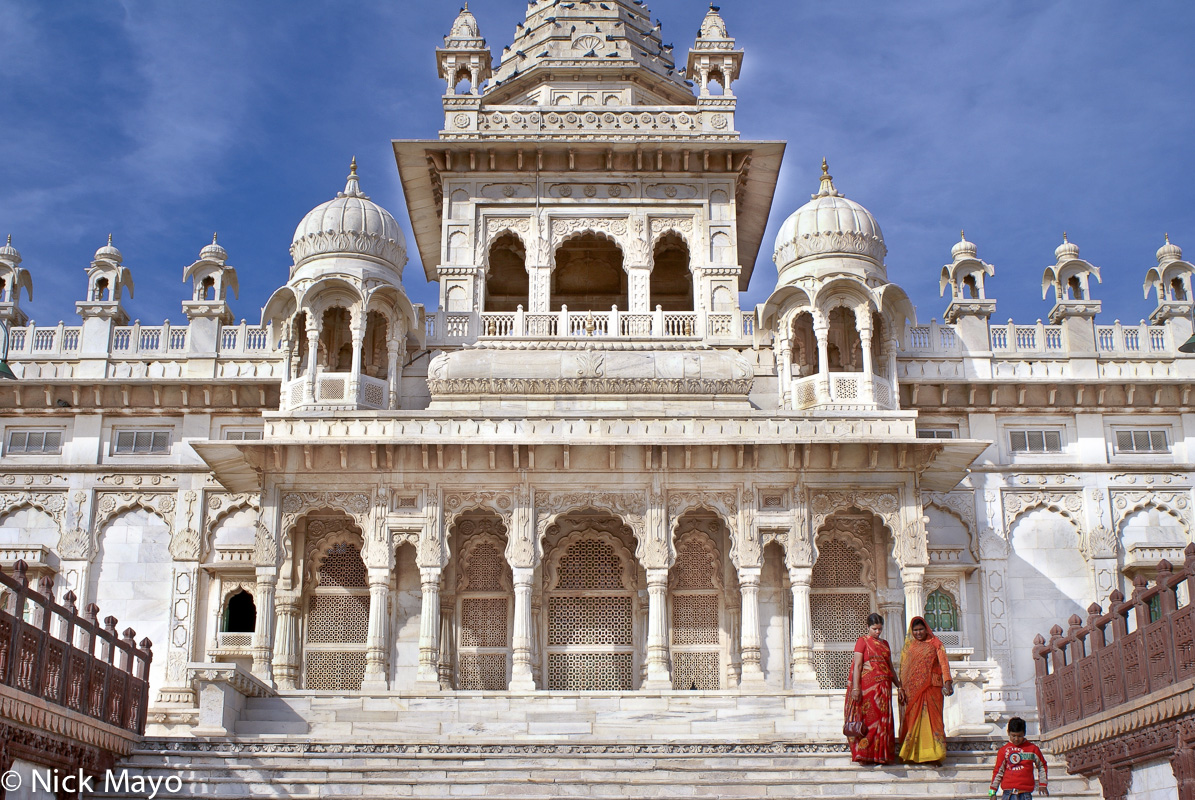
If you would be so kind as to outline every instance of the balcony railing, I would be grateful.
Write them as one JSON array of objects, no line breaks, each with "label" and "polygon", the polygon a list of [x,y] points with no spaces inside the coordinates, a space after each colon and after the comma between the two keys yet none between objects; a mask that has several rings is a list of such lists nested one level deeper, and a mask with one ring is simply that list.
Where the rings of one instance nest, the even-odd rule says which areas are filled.
[{"label": "balcony railing", "polygon": [[1097,349],[1102,353],[1130,355],[1140,355],[1146,353],[1165,353],[1169,351],[1166,326],[1150,326],[1144,320],[1135,326],[1123,326],[1118,319],[1113,325],[1096,326]]},{"label": "balcony railing", "polygon": [[1155,583],[1151,587],[1143,573],[1136,576],[1132,597],[1127,601],[1119,590],[1112,592],[1106,614],[1097,603],[1090,606],[1086,625],[1077,614],[1071,617],[1065,634],[1058,624],[1051,629],[1048,643],[1040,634],[1035,638],[1034,654],[1037,677],[1037,700],[1042,731],[1047,732],[1099,714],[1113,712],[1148,695],[1195,676],[1195,586],[1195,544],[1186,545],[1184,563],[1176,572],[1168,560],[1157,562]]},{"label": "balcony railing", "polygon": [[148,677],[152,656],[150,640],[143,639],[139,648],[134,641],[135,632],[129,627],[121,638],[116,633],[117,618],[108,616],[102,628],[97,621],[99,607],[90,603],[84,616],[78,615],[73,591],[64,595],[65,606],[54,602],[51,577],[42,577],[36,589],[30,588],[25,561],[17,561],[12,577],[0,570],[0,590],[6,597],[0,613],[0,684],[141,736],[145,728],[149,686]]},{"label": "balcony railing", "polygon": [[750,339],[754,334],[754,318],[740,310],[721,312],[665,312],[658,309],[654,312],[636,313],[621,311],[615,307],[608,311],[570,311],[565,307],[559,311],[547,313],[516,312],[484,312],[476,315],[464,312],[437,312],[426,316],[426,333],[429,341],[447,343],[477,339],[576,339],[609,338],[670,340],[728,339],[735,340]]},{"label": "balcony railing", "polygon": [[1064,346],[1062,328],[1057,325],[1043,325],[1040,320],[1034,325],[1017,325],[1010,319],[1007,324],[1002,326],[991,326],[990,333],[992,350],[996,353],[1032,354],[1053,353],[1063,354]]},{"label": "balcony railing", "polygon": [[895,394],[889,381],[877,375],[872,375],[870,382],[862,372],[830,372],[827,376],[813,375],[794,380],[792,387],[792,408],[800,410],[816,408],[850,410],[895,409]]},{"label": "balcony railing", "polygon": [[[118,326],[113,329],[109,349],[111,355],[120,359],[139,358],[185,357],[188,350],[189,325],[174,326],[167,322],[160,326],[144,326],[136,322],[129,326]],[[81,348],[82,327],[59,325],[51,327],[39,327],[35,323],[10,329],[9,356],[11,360],[33,360],[58,357],[78,358]],[[221,328],[218,345],[219,355],[224,357],[267,356],[274,350],[273,333],[271,327],[251,326],[243,319],[239,325],[226,325]]]},{"label": "balcony railing", "polygon": [[343,409],[368,409],[381,410],[389,408],[390,390],[388,381],[364,375],[360,375],[357,391],[354,397],[351,373],[317,372],[314,382],[306,375],[289,382],[282,388],[283,409],[288,410],[309,406]]},{"label": "balcony railing", "polygon": [[905,352],[923,354],[954,354],[960,351],[960,341],[953,325],[941,324],[935,320],[929,325],[911,326],[908,330]]}]

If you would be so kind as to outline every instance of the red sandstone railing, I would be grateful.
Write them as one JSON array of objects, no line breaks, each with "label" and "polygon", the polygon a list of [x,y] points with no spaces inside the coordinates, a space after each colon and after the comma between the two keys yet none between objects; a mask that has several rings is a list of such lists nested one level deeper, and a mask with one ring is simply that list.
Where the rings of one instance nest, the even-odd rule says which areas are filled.
[{"label": "red sandstone railing", "polygon": [[144,732],[148,699],[148,674],[152,656],[150,639],[143,639],[139,649],[134,641],[135,630],[127,628],[122,639],[116,633],[117,618],[106,616],[102,629],[97,620],[99,607],[90,603],[82,617],[77,613],[75,593],[68,591],[61,606],[53,600],[52,577],[42,577],[35,589],[29,586],[25,561],[16,561],[13,577],[0,570],[0,590],[6,590],[7,598],[0,615],[0,683],[84,715],[140,735]]},{"label": "red sandstone railing", "polygon": [[1149,585],[1144,575],[1136,576],[1132,597],[1127,601],[1119,590],[1112,592],[1106,614],[1097,603],[1090,606],[1086,625],[1078,615],[1071,616],[1066,633],[1057,624],[1051,629],[1049,643],[1039,634],[1034,641],[1039,722],[1044,733],[1116,707],[1195,676],[1195,561],[1195,543],[1184,550],[1185,564],[1176,571],[1166,559],[1158,563],[1155,584]]}]

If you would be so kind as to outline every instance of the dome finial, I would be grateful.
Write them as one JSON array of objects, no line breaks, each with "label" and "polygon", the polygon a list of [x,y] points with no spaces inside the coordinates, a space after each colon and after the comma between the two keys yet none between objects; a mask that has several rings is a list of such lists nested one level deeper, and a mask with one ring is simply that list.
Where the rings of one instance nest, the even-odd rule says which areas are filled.
[{"label": "dome finial", "polygon": [[1066,231],[1064,231],[1063,236],[1063,242],[1065,243],[1069,243],[1068,235]]},{"label": "dome finial", "polygon": [[109,232],[107,242],[108,246],[112,246],[113,240],[113,234]]},{"label": "dome finial", "polygon": [[7,241],[6,245],[11,247],[11,233],[7,235]]},{"label": "dome finial", "polygon": [[217,232],[214,232],[213,235],[212,243],[213,245],[217,244],[217,240],[218,236]]},{"label": "dome finial", "polygon": [[842,196],[836,189],[833,184],[833,179],[829,172],[827,159],[823,157],[822,166],[822,174],[820,180],[820,186],[818,192],[811,196],[813,200],[822,197],[838,197]]},{"label": "dome finial", "polygon": [[353,156],[350,165],[350,172],[347,178],[346,186],[341,196],[352,197],[365,197],[360,188],[355,156]]},{"label": "dome finial", "polygon": [[1165,242],[1166,244],[1170,244],[1169,236],[1167,231],[1164,235]]},{"label": "dome finial", "polygon": [[965,228],[964,230],[960,230],[960,241],[964,242],[966,241],[965,234]]}]

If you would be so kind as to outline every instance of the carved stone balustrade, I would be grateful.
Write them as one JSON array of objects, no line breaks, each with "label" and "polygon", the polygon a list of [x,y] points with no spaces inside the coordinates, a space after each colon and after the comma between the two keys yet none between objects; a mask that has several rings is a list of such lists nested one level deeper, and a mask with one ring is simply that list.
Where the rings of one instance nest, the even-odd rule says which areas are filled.
[{"label": "carved stone balustrade", "polygon": [[1125,798],[1134,766],[1165,758],[1171,761],[1182,800],[1195,799],[1195,603],[1195,543],[1185,548],[1185,563],[1176,572],[1169,560],[1158,561],[1153,586],[1142,573],[1136,576],[1132,597],[1126,600],[1118,590],[1111,593],[1107,613],[1093,603],[1086,622],[1074,614],[1066,631],[1055,625],[1047,642],[1040,634],[1035,638],[1034,655],[1036,667],[1039,720],[1045,743],[1067,756],[1068,772],[1100,777],[1107,798]]}]

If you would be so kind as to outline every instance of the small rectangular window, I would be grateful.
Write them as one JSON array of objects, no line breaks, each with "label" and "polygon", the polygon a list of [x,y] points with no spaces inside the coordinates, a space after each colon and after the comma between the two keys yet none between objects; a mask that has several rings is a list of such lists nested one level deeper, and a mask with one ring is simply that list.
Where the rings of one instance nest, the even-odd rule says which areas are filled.
[{"label": "small rectangular window", "polygon": [[30,430],[14,430],[9,433],[7,455],[34,455],[57,454],[61,452],[62,431]]},{"label": "small rectangular window", "polygon": [[113,453],[117,455],[131,455],[164,454],[170,452],[171,440],[171,431],[132,430],[116,431]]},{"label": "small rectangular window", "polygon": [[230,441],[258,441],[263,439],[263,431],[256,429],[232,429],[224,431],[224,439]]},{"label": "small rectangular window", "polygon": [[1170,453],[1170,446],[1167,432],[1164,428],[1151,430],[1139,429],[1137,430],[1120,430],[1115,432],[1115,452],[1122,454],[1145,454]]},{"label": "small rectangular window", "polygon": [[1053,430],[1014,430],[1009,432],[1011,452],[1015,454],[1049,454],[1062,452],[1062,438],[1061,431]]},{"label": "small rectangular window", "polygon": [[956,433],[953,429],[933,428],[921,428],[917,430],[917,438],[926,439],[951,439],[956,438]]}]

